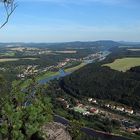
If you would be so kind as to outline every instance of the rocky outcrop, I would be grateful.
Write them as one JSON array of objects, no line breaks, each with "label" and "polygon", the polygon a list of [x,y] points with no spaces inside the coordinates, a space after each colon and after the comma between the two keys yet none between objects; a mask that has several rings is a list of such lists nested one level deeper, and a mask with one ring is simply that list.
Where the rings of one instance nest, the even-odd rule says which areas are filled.
[{"label": "rocky outcrop", "polygon": [[47,136],[45,139],[46,140],[72,140],[72,139],[69,133],[66,129],[66,126],[63,125],[59,123],[55,122],[51,122],[51,123],[44,125],[42,128],[43,133]]}]

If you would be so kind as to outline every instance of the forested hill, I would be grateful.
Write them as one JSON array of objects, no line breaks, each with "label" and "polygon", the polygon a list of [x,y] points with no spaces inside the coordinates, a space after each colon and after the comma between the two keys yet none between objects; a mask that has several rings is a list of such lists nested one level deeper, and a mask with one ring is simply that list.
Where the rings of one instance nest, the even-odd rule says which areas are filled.
[{"label": "forested hill", "polygon": [[133,68],[125,73],[113,70],[107,67],[103,67],[98,64],[97,65],[93,64],[91,64],[87,66],[66,77],[62,80],[60,82],[60,86],[68,93],[74,96],[79,97],[85,96],[90,97],[102,99],[109,99],[113,101],[119,102],[127,105],[132,106],[135,108],[140,108],[140,67],[134,68],[136,69]]},{"label": "forested hill", "polygon": [[126,57],[132,57],[130,56],[137,57],[138,53],[139,52],[131,52],[126,50],[128,49],[116,49],[108,57],[105,61],[96,63],[90,64],[82,68],[70,75],[64,78],[60,81],[60,85],[67,93],[72,95],[76,97],[83,98],[83,96],[91,97],[95,98],[104,99],[110,99],[108,100],[119,102],[138,109],[140,108],[140,66],[132,68],[129,70],[125,72],[123,72],[111,69],[109,67],[103,66],[103,63],[107,63],[110,61],[114,61],[115,58]]}]

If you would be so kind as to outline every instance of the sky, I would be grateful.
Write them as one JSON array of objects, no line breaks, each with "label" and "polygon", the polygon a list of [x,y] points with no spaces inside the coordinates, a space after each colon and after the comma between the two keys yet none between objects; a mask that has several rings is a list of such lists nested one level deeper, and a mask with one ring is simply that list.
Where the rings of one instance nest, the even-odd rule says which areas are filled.
[{"label": "sky", "polygon": [[[10,18],[9,23],[5,27],[0,30],[0,42],[59,42],[80,41],[88,41],[103,40],[126,41],[135,41],[140,42],[140,0],[17,0],[18,6],[16,10]],[[0,4],[0,24],[4,20],[2,12],[3,12],[3,8]]]}]

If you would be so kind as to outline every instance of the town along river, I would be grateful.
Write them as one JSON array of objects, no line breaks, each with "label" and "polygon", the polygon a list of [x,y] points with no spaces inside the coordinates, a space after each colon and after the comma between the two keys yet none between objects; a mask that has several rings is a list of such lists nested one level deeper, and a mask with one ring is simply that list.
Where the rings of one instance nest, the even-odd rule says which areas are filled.
[{"label": "town along river", "polygon": [[[39,84],[45,84],[52,80],[57,79],[57,80],[62,77],[64,77],[72,73],[73,72],[65,72],[62,68],[61,70],[60,68],[59,73],[58,75],[51,76],[38,81]],[[101,56],[99,60],[97,61],[102,61],[102,58],[106,59],[105,58],[111,53],[108,51],[103,51]],[[88,59],[90,60],[85,60],[84,62],[86,65],[90,63],[94,63],[95,60],[93,59]]]}]

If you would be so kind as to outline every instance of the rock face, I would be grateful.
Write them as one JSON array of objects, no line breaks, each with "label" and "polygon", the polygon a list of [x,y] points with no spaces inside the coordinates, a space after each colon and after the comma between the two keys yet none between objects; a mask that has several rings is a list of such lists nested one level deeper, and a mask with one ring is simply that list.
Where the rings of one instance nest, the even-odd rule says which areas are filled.
[{"label": "rock face", "polygon": [[51,122],[53,123],[50,123],[46,125],[45,124],[42,128],[43,133],[47,135],[47,138],[44,140],[72,140],[72,139],[69,133],[68,132],[67,130],[66,132],[66,126],[65,126],[61,124],[56,122]]}]

